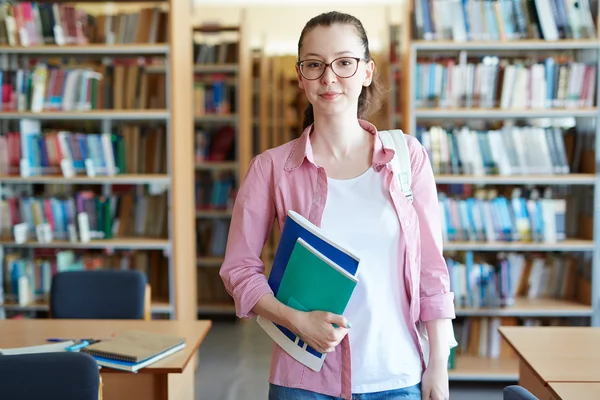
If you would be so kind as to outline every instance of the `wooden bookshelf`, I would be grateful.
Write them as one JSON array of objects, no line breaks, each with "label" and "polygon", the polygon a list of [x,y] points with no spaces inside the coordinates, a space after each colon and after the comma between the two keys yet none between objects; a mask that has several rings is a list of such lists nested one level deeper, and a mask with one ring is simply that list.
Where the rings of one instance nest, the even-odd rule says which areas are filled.
[{"label": "wooden bookshelf", "polygon": [[[194,119],[197,147],[202,143],[207,147],[193,169],[196,175],[197,193],[212,193],[210,200],[205,196],[197,200],[196,220],[197,228],[196,239],[199,243],[195,265],[198,269],[198,292],[197,311],[198,315],[215,314],[232,314],[232,308],[223,305],[224,287],[218,273],[223,260],[226,238],[222,231],[223,227],[229,225],[232,212],[231,208],[237,188],[244,177],[253,154],[252,131],[251,88],[252,83],[250,54],[245,33],[246,26],[243,14],[238,25],[224,26],[217,25],[199,26],[193,27],[194,59],[190,67],[193,71],[195,91],[200,90],[203,94],[199,96],[195,94],[195,99],[221,90],[223,95],[216,96],[213,105],[208,101],[201,103],[207,108],[198,110],[195,102],[196,113]],[[226,140],[234,145],[226,153],[214,154],[212,144]],[[221,194],[227,190],[227,199],[220,195],[218,201],[215,200],[214,191]],[[234,130],[233,138],[229,138],[230,128]],[[201,132],[202,142],[198,142],[198,132]],[[216,112],[209,108],[213,106],[217,108]]]},{"label": "wooden bookshelf", "polygon": [[497,358],[497,359],[458,355],[455,361],[455,368],[449,370],[449,379],[452,381],[464,381],[501,382],[518,381],[518,358]]},{"label": "wooden bookshelf", "polygon": [[[22,312],[24,311],[45,312],[49,311],[49,306],[47,302],[39,300],[28,304],[22,305],[12,302],[7,302],[1,306],[10,311],[15,311]],[[168,315],[172,313],[172,308],[168,301],[153,301],[151,304],[151,310],[152,314],[166,314]]]},{"label": "wooden bookshelf", "polygon": [[0,246],[19,248],[45,248],[68,249],[115,249],[150,250],[167,250],[171,249],[171,242],[167,239],[139,238],[116,238],[112,239],[91,240],[88,242],[72,242],[64,240],[54,240],[49,243],[40,243],[36,241],[28,241],[24,243],[17,243],[13,240],[0,240]]},{"label": "wooden bookshelf", "polygon": [[[166,74],[163,95],[166,107],[147,107],[143,109],[97,109],[89,111],[0,111],[0,122],[7,127],[24,119],[39,120],[50,126],[58,122],[96,123],[102,131],[111,132],[115,123],[136,122],[147,124],[166,126],[166,144],[163,148],[167,172],[155,174],[128,174],[92,177],[79,175],[70,178],[54,175],[31,176],[26,178],[4,175],[0,176],[0,185],[22,184],[65,185],[93,185],[102,189],[103,194],[111,195],[113,185],[134,185],[139,189],[144,185],[156,189],[162,187],[166,188],[167,204],[176,203],[175,207],[166,207],[168,233],[165,238],[128,237],[91,241],[87,243],[54,240],[49,243],[27,242],[23,244],[16,244],[13,239],[0,241],[0,254],[4,255],[7,249],[15,248],[32,249],[88,249],[161,251],[168,264],[168,269],[159,285],[169,291],[165,295],[166,301],[154,301],[152,305],[153,312],[174,319],[189,320],[196,319],[196,292],[195,277],[196,243],[194,239],[195,228],[193,218],[188,218],[195,213],[193,186],[193,154],[189,151],[193,146],[193,137],[180,133],[192,131],[193,116],[189,107],[192,97],[190,80],[181,78],[192,75],[190,43],[191,38],[189,5],[182,1],[171,0],[151,5],[161,8],[160,17],[164,17],[164,36],[169,38],[169,42],[114,44],[93,43],[84,45],[0,46],[0,53],[16,59],[26,58],[78,57],[108,61],[112,58],[163,57]],[[5,316],[5,311],[36,311],[48,306],[38,303],[23,307],[13,304],[0,305],[0,318]],[[88,13],[105,13],[106,7],[92,7],[89,3],[105,3],[100,1],[84,0],[77,5],[84,7]],[[146,2],[127,1],[129,6],[148,7]]]},{"label": "wooden bookshelf", "polygon": [[[594,135],[595,156],[587,161],[596,166],[600,161],[600,113],[598,106],[600,99],[599,71],[600,43],[599,38],[550,40],[536,39],[506,40],[448,40],[446,34],[455,35],[463,29],[455,21],[451,31],[435,32],[431,40],[416,38],[415,33],[427,33],[427,20],[417,19],[422,26],[415,26],[415,3],[411,0],[405,8],[404,21],[408,21],[408,44],[402,54],[406,74],[403,95],[404,133],[417,136],[417,126],[437,126],[450,133],[454,127],[475,126],[474,130],[481,131],[497,129],[507,122],[519,126],[524,123],[534,126],[560,126],[536,124],[536,122],[574,120],[576,129],[581,126],[585,135]],[[494,98],[492,108],[463,107],[441,107],[449,104],[479,104],[469,98],[463,103],[462,98],[457,103],[447,91],[438,96],[438,87],[434,94],[423,95],[417,81],[423,77],[417,73],[417,63],[437,62],[448,57],[468,63],[480,63],[471,59],[493,56],[510,59],[544,58],[569,53],[575,62],[580,61],[597,67],[592,107],[524,108],[523,103],[517,102],[519,107],[500,108],[501,102]],[[492,322],[504,324],[553,324],[571,320],[578,324],[600,325],[600,217],[598,207],[594,207],[590,233],[554,243],[514,242],[444,242],[444,251],[459,254],[470,252],[492,257],[497,253],[525,253],[539,257],[569,257],[579,269],[584,270],[580,260],[591,260],[591,276],[586,273],[578,278],[585,282],[586,294],[577,297],[577,301],[543,297],[539,298],[517,297],[511,306],[496,308],[456,307],[455,333],[471,336],[483,340],[483,325],[466,333],[456,331],[471,322],[491,323],[485,328],[492,329]],[[436,173],[435,178],[439,189],[458,194],[460,185],[466,185],[463,195],[470,198],[477,189],[488,187],[497,188],[499,193],[507,193],[511,186],[529,189],[536,187],[552,187],[554,193],[568,197],[587,196],[592,191],[596,204],[600,193],[600,172],[583,169],[566,174],[479,175]],[[514,358],[491,358],[461,354],[459,350],[455,360],[455,368],[448,371],[451,381],[509,382],[518,380],[518,360]],[[459,349],[475,353],[469,337],[468,351],[459,341]],[[598,15],[594,15],[594,35],[598,35]],[[490,351],[477,345],[480,354]],[[521,93],[513,91],[512,98]],[[578,283],[575,291],[580,292]],[[551,93],[559,99],[558,93]]]},{"label": "wooden bookshelf", "polygon": [[10,112],[4,111],[0,112],[0,120],[10,120],[33,119],[48,121],[101,121],[105,120],[118,121],[167,121],[170,117],[170,111],[163,109],[147,109],[143,110],[101,110],[79,111],[50,111],[34,112],[28,111]]},{"label": "wooden bookshelf", "polygon": [[462,184],[485,185],[570,185],[595,185],[596,178],[595,174],[580,173],[574,174],[566,174],[542,175],[538,174],[516,175],[463,175],[441,174],[435,176],[436,183],[441,184]]},{"label": "wooden bookshelf", "polygon": [[531,299],[518,297],[514,305],[500,308],[456,308],[456,315],[462,317],[501,317],[506,316],[519,317],[590,317],[593,311],[591,305],[588,305],[566,300],[547,298],[537,298]]},{"label": "wooden bookshelf", "polygon": [[168,174],[119,174],[110,176],[97,176],[93,177],[83,176],[76,176],[68,178],[61,175],[45,175],[26,177],[0,175],[0,182],[11,183],[44,184],[90,184],[94,185],[105,184],[170,184],[170,178]]},{"label": "wooden bookshelf", "polygon": [[564,251],[575,252],[580,251],[587,252],[595,250],[595,244],[593,240],[568,239],[563,241],[552,243],[520,242],[444,242],[444,250],[463,251],[522,251],[543,252]]}]

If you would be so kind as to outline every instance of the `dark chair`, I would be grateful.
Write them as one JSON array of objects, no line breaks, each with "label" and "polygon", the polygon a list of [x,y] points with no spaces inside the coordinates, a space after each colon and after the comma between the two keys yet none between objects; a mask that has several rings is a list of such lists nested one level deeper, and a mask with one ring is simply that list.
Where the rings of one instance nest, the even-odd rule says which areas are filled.
[{"label": "dark chair", "polygon": [[7,356],[0,356],[0,395],[1,399],[20,400],[98,400],[100,396],[100,377],[97,363],[89,354],[75,352],[61,352],[55,353],[31,354]]},{"label": "dark chair", "polygon": [[516,385],[512,385],[504,388],[503,393],[503,400],[539,400],[539,399],[522,386]]},{"label": "dark chair", "polygon": [[52,280],[50,296],[50,317],[55,318],[88,319],[149,319],[149,286],[146,281],[145,275],[139,271],[127,270],[89,270],[85,271],[72,271],[57,273]]}]

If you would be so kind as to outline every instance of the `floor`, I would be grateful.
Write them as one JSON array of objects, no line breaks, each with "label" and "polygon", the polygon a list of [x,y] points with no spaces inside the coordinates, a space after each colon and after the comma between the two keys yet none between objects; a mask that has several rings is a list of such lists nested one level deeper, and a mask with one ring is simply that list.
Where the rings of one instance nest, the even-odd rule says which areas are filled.
[{"label": "floor", "polygon": [[[270,355],[272,343],[270,339],[254,321],[239,322],[214,322],[213,327],[200,348],[200,366],[196,375],[196,400],[266,400],[267,396]],[[451,383],[450,400],[502,400],[502,389],[505,383]]]}]

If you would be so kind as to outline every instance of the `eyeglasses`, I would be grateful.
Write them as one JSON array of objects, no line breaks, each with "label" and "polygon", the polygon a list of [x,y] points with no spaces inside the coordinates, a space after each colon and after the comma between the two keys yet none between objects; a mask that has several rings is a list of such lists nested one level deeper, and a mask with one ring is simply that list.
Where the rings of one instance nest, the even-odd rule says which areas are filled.
[{"label": "eyeglasses", "polygon": [[334,74],[340,78],[349,78],[355,75],[358,69],[359,62],[361,61],[361,57],[340,57],[328,63],[315,59],[308,59],[297,62],[297,64],[303,77],[308,80],[316,80],[322,77],[327,67],[331,67]]}]

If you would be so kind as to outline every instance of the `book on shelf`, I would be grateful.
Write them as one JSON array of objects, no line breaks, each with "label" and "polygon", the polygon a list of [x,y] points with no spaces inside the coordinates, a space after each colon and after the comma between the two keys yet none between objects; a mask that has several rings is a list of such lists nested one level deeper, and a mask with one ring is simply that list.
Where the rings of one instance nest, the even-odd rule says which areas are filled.
[{"label": "book on shelf", "polygon": [[[358,281],[357,275],[360,258],[349,250],[334,242],[318,227],[291,209],[287,215],[268,280],[270,286],[278,300],[295,309],[303,311],[326,311],[342,315]],[[286,328],[261,317],[257,317],[258,323],[280,347],[296,360],[316,371],[320,371],[324,362],[326,354],[320,353],[304,342],[295,334]]]},{"label": "book on shelf", "polygon": [[[156,238],[167,237],[167,197],[165,193],[156,195],[142,194],[137,196],[132,189],[125,188],[110,195],[100,195],[91,190],[78,191],[71,195],[60,194],[40,196],[18,195],[0,201],[0,227],[2,227],[2,238],[13,237],[13,227],[21,223],[25,224],[30,238],[35,237],[37,226],[48,224],[54,239],[75,242],[82,239],[83,228],[87,230],[87,235],[92,239],[104,239],[130,237],[149,237]],[[84,228],[79,217],[82,213],[86,215],[87,222]]]},{"label": "book on shelf", "polygon": [[47,304],[51,287],[52,278],[55,274],[60,272],[104,269],[123,270],[138,270],[145,274],[152,289],[151,294],[153,301],[168,298],[168,260],[159,250],[118,250],[112,251],[79,249],[75,250],[34,248],[31,253],[18,249],[11,249],[7,246],[0,271],[0,305],[4,299],[8,303],[25,306],[35,301]]},{"label": "book on shelf", "polygon": [[495,1],[481,0],[414,0],[413,25],[415,38],[429,40],[475,41],[487,40],[506,41],[525,39],[542,39],[551,41],[562,39],[591,39],[596,37],[595,14],[591,6],[597,7],[594,1],[584,0],[579,1],[567,0],[499,0]]},{"label": "book on shelf", "polygon": [[[443,128],[439,126],[424,127],[418,125],[416,136],[427,151],[435,174],[472,175],[478,176],[491,175],[509,176],[513,175],[568,174],[572,172],[571,161],[574,157],[574,149],[571,143],[582,138],[576,130],[574,123],[570,118],[567,124],[562,126],[550,125],[537,125],[522,126],[506,123],[501,127],[496,126],[489,129],[475,129],[468,126]],[[583,151],[581,145],[578,150]]]},{"label": "book on shelf", "polygon": [[193,42],[193,60],[196,65],[229,64],[237,64],[239,61],[239,41],[227,40],[223,39],[215,43]]},{"label": "book on shelf", "polygon": [[19,2],[4,2],[0,4],[0,45],[20,46],[24,47],[50,45],[87,45],[91,43],[118,44],[165,43],[167,36],[168,26],[168,14],[159,7],[143,8],[137,11],[103,14],[88,14],[83,7],[72,4],[21,1]]},{"label": "book on shelf", "polygon": [[550,55],[533,55],[514,57],[492,55],[478,56],[468,56],[468,51],[460,51],[458,57],[439,56],[434,58],[424,56],[418,58],[415,73],[415,106],[423,108],[461,108],[538,109],[566,108],[573,109],[595,106],[597,71],[596,61],[576,61],[573,56],[564,54]]},{"label": "book on shelf", "polygon": [[578,262],[575,257],[567,255],[549,254],[545,255],[533,254],[526,255],[521,253],[509,252],[502,252],[485,256],[467,250],[462,257],[450,256],[445,256],[450,276],[451,289],[455,297],[455,307],[460,308],[497,308],[514,306],[517,298],[532,299],[550,298],[555,299],[574,300],[578,277],[577,266]]},{"label": "book on shelf", "polygon": [[131,330],[120,333],[113,339],[99,341],[83,348],[81,352],[89,354],[95,359],[100,366],[112,368],[136,373],[140,369],[151,365],[183,349],[186,345],[185,338],[178,337],[171,335],[161,334],[138,330]]},{"label": "book on shelf", "polygon": [[477,189],[474,197],[464,198],[455,198],[441,192],[438,196],[443,241],[450,243],[456,241],[489,242],[517,242],[556,243],[566,240],[566,198],[552,198],[550,188],[546,188],[544,195],[540,195],[539,189],[532,189],[527,196],[521,197],[522,189],[514,188],[509,198],[492,189]]},{"label": "book on shelf", "polygon": [[116,133],[92,133],[74,132],[63,129],[42,128],[40,120],[22,119],[19,122],[20,131],[9,131],[0,135],[0,174],[5,176],[18,175],[25,177],[52,175],[61,175],[65,177],[80,176],[111,176],[121,174],[137,174],[141,173],[158,174],[166,172],[166,157],[163,150],[166,140],[163,127],[142,126],[135,124],[122,124]]}]

